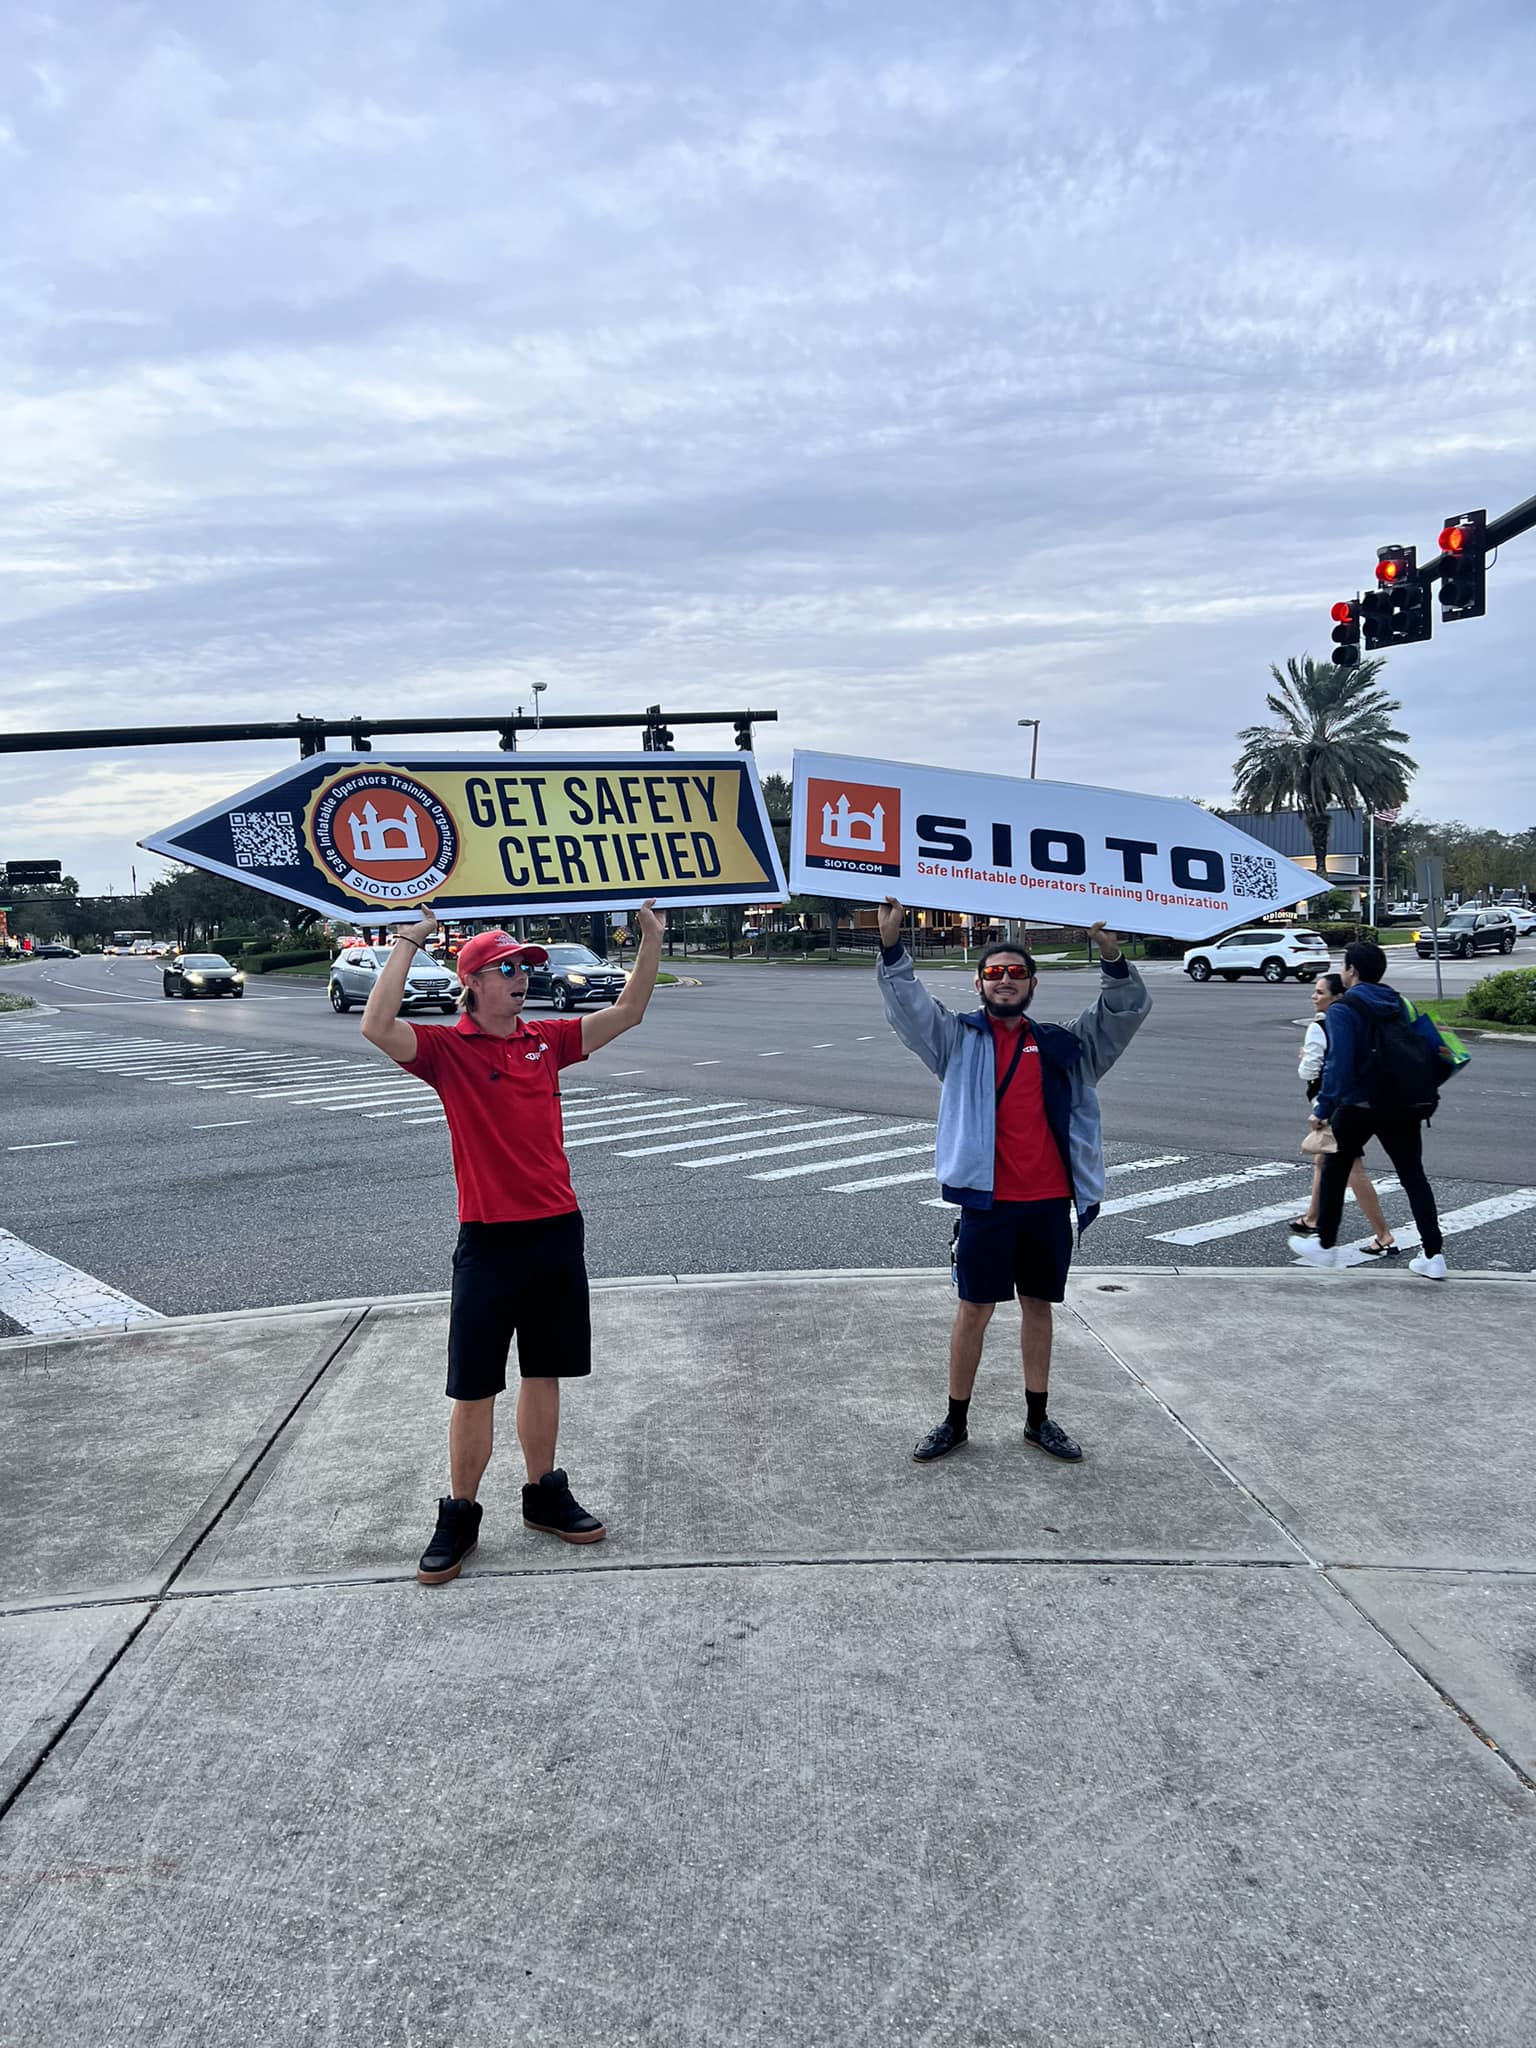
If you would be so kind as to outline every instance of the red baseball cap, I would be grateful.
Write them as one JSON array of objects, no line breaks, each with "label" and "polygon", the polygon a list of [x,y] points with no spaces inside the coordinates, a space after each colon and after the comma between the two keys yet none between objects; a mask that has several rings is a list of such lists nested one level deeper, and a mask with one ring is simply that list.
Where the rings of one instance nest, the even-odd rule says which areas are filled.
[{"label": "red baseball cap", "polygon": [[542,946],[517,941],[502,929],[478,933],[460,948],[456,962],[457,971],[462,979],[504,960],[514,959],[524,966],[545,964],[550,956]]}]

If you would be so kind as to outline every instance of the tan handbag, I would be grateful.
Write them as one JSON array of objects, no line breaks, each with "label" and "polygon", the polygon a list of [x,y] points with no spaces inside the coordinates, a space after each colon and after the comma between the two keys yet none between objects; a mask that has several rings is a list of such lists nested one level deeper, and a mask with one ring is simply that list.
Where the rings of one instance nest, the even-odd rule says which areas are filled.
[{"label": "tan handbag", "polygon": [[1302,1141],[1300,1149],[1303,1155],[1310,1157],[1337,1153],[1338,1147],[1337,1140],[1329,1124],[1325,1124],[1321,1129],[1309,1129]]}]

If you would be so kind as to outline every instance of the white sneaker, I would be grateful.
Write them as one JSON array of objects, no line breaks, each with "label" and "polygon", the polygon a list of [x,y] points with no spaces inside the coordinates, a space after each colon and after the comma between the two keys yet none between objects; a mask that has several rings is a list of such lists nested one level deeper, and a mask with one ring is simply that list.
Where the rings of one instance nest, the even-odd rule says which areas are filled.
[{"label": "white sneaker", "polygon": [[1410,1270],[1428,1279],[1442,1282],[1448,1280],[1448,1270],[1443,1252],[1428,1256],[1421,1252],[1410,1260]]},{"label": "white sneaker", "polygon": [[1316,1238],[1293,1235],[1288,1238],[1289,1249],[1301,1261],[1325,1270],[1337,1270],[1365,1263],[1363,1255],[1351,1247],[1323,1247]]}]

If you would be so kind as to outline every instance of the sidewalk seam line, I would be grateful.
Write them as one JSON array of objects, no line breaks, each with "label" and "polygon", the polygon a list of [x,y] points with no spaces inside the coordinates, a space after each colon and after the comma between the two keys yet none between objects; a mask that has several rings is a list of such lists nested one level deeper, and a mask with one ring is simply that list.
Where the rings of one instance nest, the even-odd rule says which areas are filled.
[{"label": "sidewalk seam line", "polygon": [[[81,1697],[66,1714],[0,1803],[0,1822],[4,1819],[111,1678],[140,1637],[162,1612],[168,1599],[187,1597],[174,1595],[175,1584],[205,1540],[218,1525],[359,1329],[363,1326],[371,1310],[365,1307],[348,1325],[256,1454],[248,1460],[223,1502],[163,1582],[158,1592],[145,1596],[145,1612],[113,1655],[106,1659]],[[126,1600],[111,1605],[130,1605],[138,1602]]]}]

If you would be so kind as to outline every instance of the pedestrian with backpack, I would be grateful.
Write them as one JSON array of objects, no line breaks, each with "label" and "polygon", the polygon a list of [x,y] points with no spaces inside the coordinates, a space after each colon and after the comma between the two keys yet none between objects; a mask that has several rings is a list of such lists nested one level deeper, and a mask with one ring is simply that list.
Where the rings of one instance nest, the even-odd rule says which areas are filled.
[{"label": "pedestrian with backpack", "polygon": [[1441,1083],[1453,1069],[1450,1055],[1433,1026],[1384,981],[1387,954],[1373,941],[1355,941],[1346,947],[1342,972],[1345,994],[1328,1009],[1326,1056],[1310,1122],[1315,1131],[1331,1126],[1337,1149],[1324,1156],[1316,1237],[1291,1235],[1290,1250],[1307,1263],[1330,1269],[1360,1263],[1359,1252],[1336,1245],[1350,1175],[1371,1136],[1378,1139],[1396,1171],[1421,1238],[1421,1251],[1409,1261],[1412,1272],[1442,1282],[1448,1276],[1437,1207],[1422,1161],[1423,1125],[1434,1115]]},{"label": "pedestrian with backpack", "polygon": [[[1333,971],[1315,977],[1312,999],[1314,1014],[1307,1025],[1297,1070],[1311,1102],[1319,1092],[1328,1043],[1326,1018],[1333,1005],[1347,992],[1341,975]],[[1391,1260],[1402,1256],[1362,1158],[1357,1160],[1349,1176],[1349,1188],[1373,1232],[1372,1240],[1360,1248],[1363,1258]],[[1306,1211],[1289,1225],[1296,1236],[1316,1236],[1325,1153],[1314,1154],[1312,1185]]]}]

